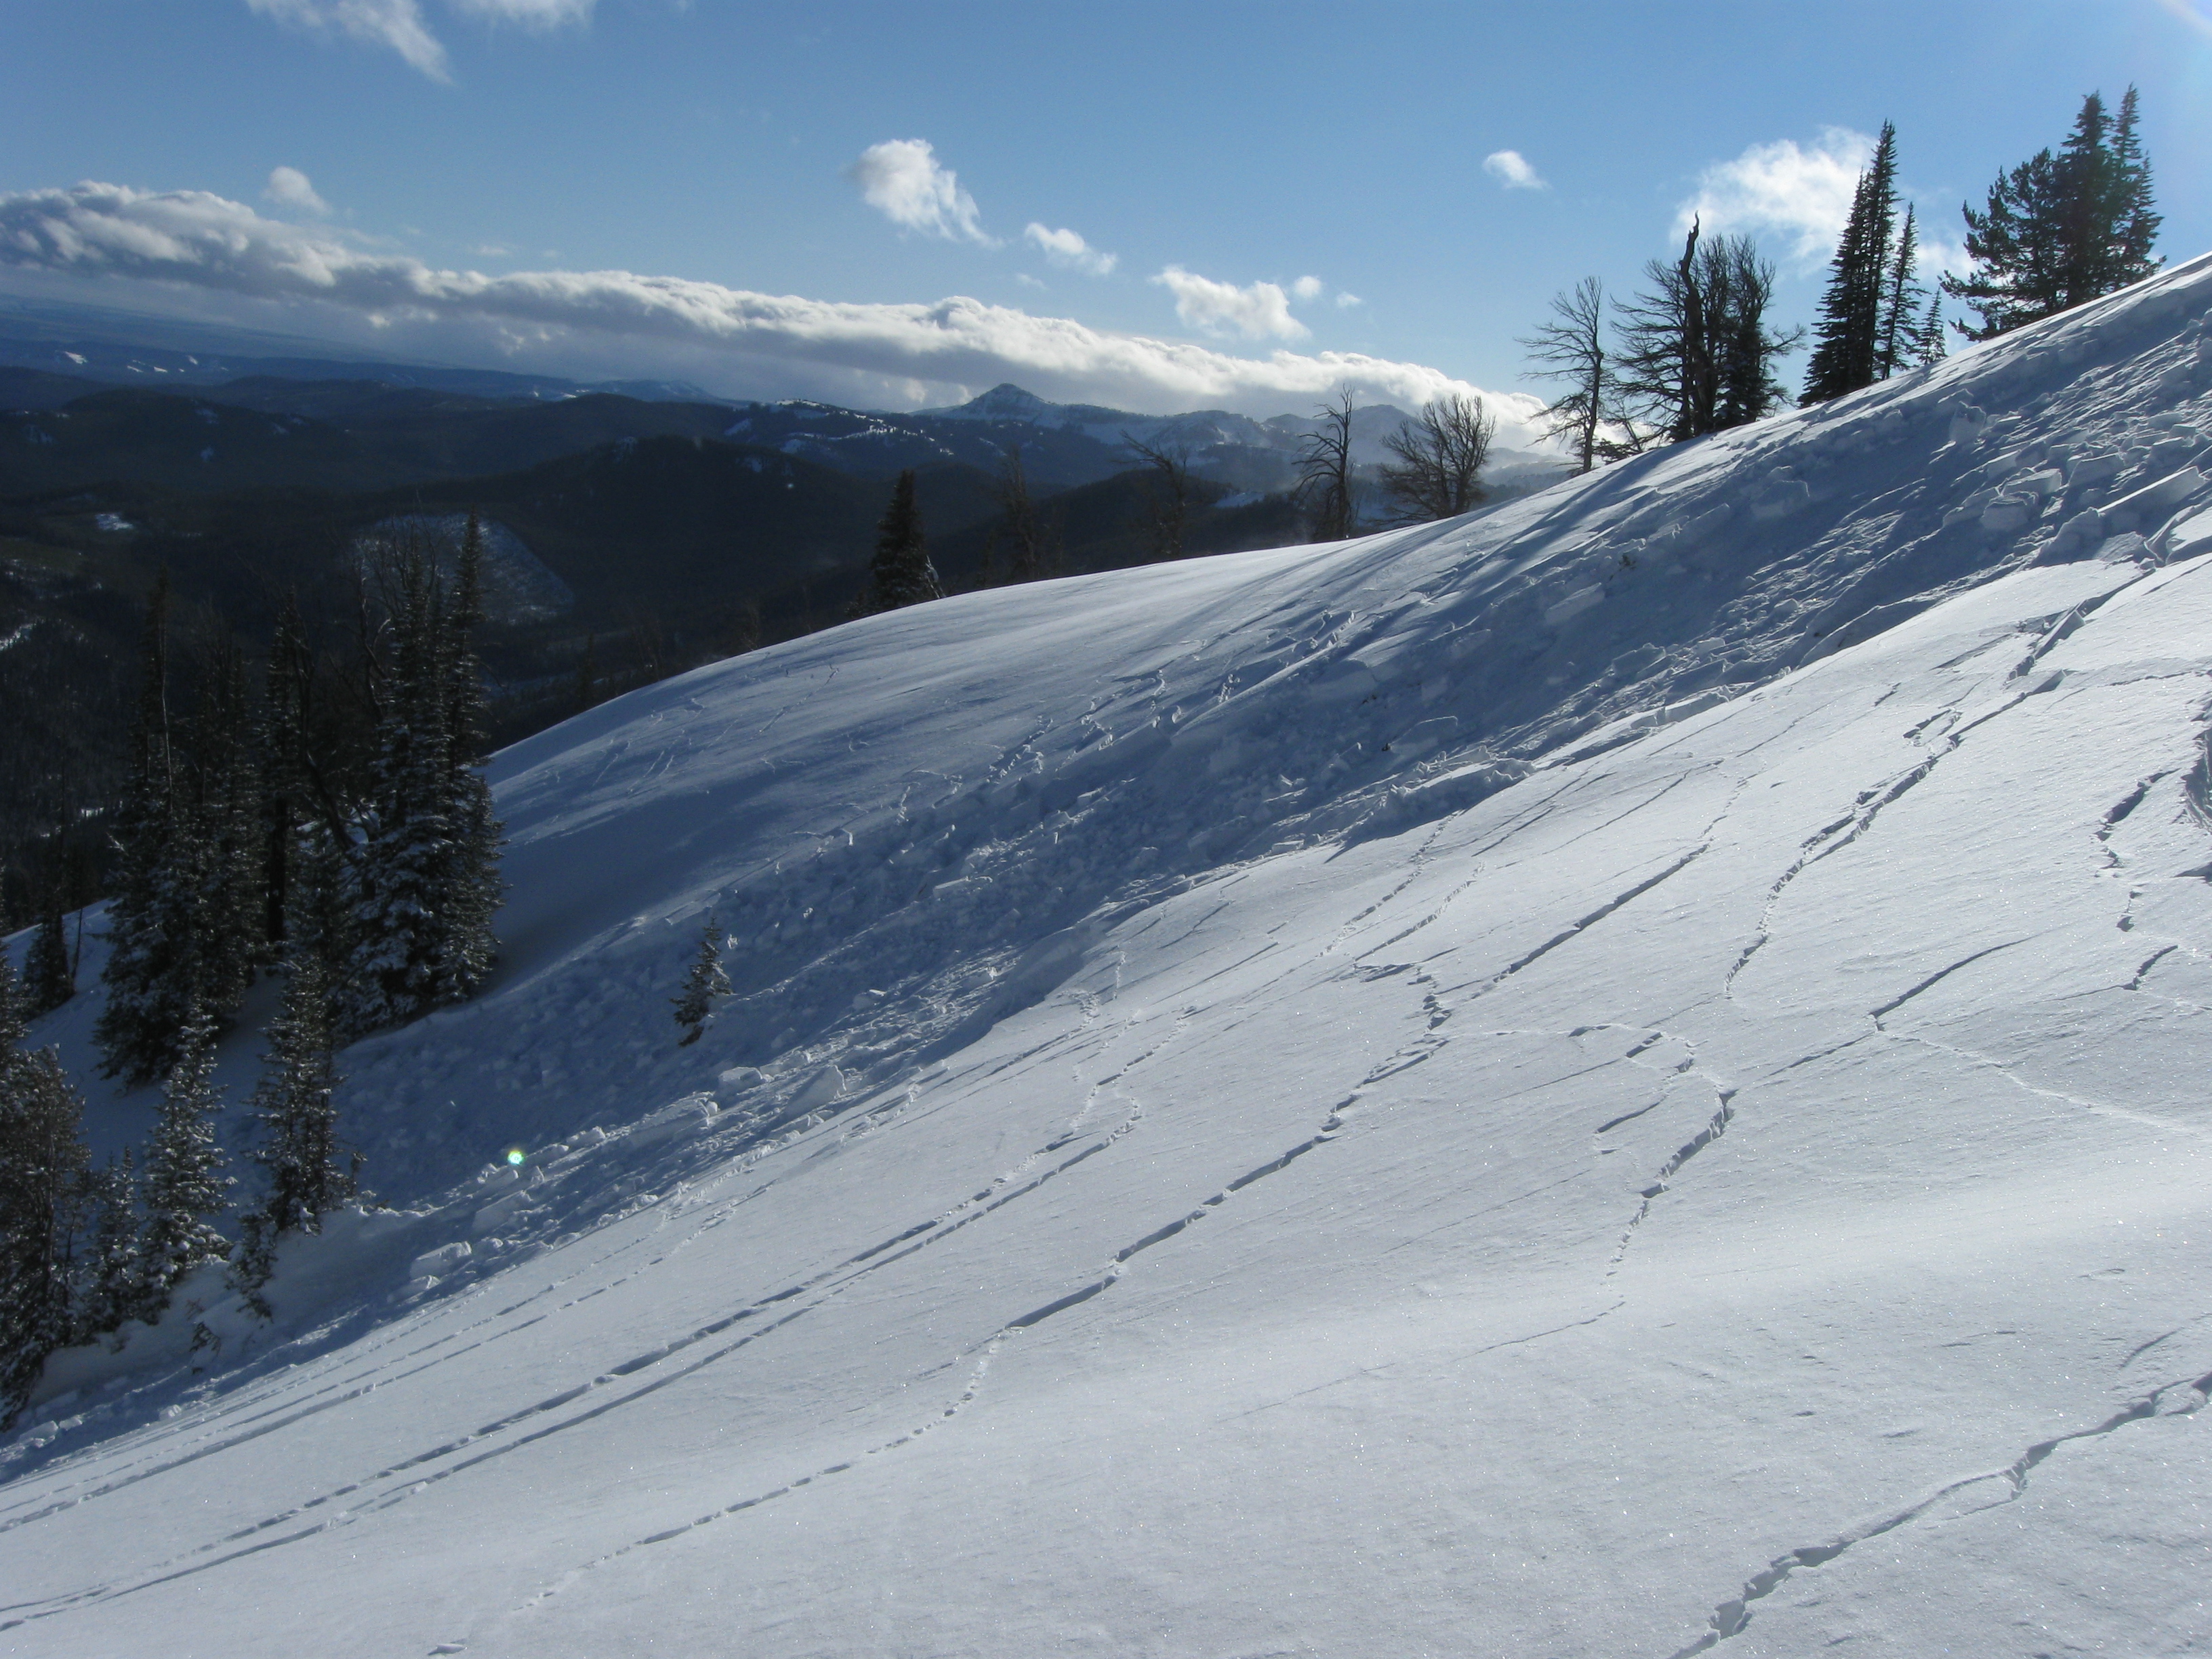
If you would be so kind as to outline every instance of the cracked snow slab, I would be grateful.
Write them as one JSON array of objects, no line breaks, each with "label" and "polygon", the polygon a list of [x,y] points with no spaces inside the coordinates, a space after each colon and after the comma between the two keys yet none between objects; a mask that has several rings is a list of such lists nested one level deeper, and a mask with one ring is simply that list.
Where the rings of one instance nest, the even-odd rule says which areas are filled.
[{"label": "cracked snow slab", "polygon": [[[482,1000],[348,1051],[343,1111],[393,1209],[294,1243],[258,1323],[210,1276],[191,1292],[218,1347],[191,1352],[182,1323],[59,1356],[0,1455],[0,1653],[433,1654],[1540,1654],[2179,1652],[2203,1647],[2211,1370],[2212,1065],[2212,568],[2184,520],[2105,534],[2102,510],[2177,472],[2212,426],[2212,268],[2200,263],[1923,374],[1440,526],[961,597],[756,653],[616,701],[500,757],[495,779],[513,841],[502,975]],[[680,1049],[666,1004],[712,908],[736,990]],[[85,1070],[92,995],[34,1031]],[[145,1109],[99,1085],[93,1129],[112,1146]],[[234,1098],[253,1074],[251,1030],[225,1055]]]}]

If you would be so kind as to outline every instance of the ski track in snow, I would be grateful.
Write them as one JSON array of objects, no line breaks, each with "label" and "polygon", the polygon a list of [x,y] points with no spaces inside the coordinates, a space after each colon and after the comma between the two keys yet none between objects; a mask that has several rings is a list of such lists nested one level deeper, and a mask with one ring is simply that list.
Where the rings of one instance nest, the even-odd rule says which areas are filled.
[{"label": "ski track in snow", "polygon": [[[448,1479],[626,1408],[793,1323],[872,1274],[944,1240],[1026,1196],[1124,1139],[1142,1123],[1143,1108],[1134,1103],[1119,1124],[1077,1153],[1029,1173],[1078,1138],[1101,1092],[1117,1085],[1174,1042],[1189,1023],[1185,1010],[1166,1036],[1091,1085],[1068,1130],[953,1208],[851,1255],[830,1268],[480,1428],[415,1454],[161,1564],[127,1585],[95,1584],[61,1595],[1,1607],[0,1630],[156,1587],[326,1532],[415,1497]],[[18,1516],[0,1519],[0,1533],[47,1517],[287,1427],[481,1346],[472,1343],[408,1370],[356,1383],[313,1407],[287,1412],[258,1426]],[[483,1443],[567,1408],[813,1291],[811,1299],[641,1386],[492,1445]],[[1181,1228],[1181,1223],[1121,1252],[1110,1279],[1011,1321],[989,1343],[963,1391],[939,1420],[951,1418],[975,1398],[992,1357],[1006,1336],[1089,1298],[1118,1274],[1120,1262]],[[311,1511],[380,1485],[383,1486],[325,1520],[270,1538],[260,1536]],[[738,1503],[724,1513],[735,1513],[854,1466],[849,1461],[795,1480],[786,1487]],[[758,1188],[717,1206],[690,1236],[719,1224],[728,1211],[761,1195]],[[1316,1145],[1320,1137],[1231,1185],[1232,1193]],[[868,1452],[890,1449],[926,1431],[933,1422]],[[538,1322],[533,1318],[494,1334],[511,1335]],[[593,1297],[620,1287],[619,1278],[587,1293]],[[653,1543],[689,1528],[678,1528],[640,1542]]]}]

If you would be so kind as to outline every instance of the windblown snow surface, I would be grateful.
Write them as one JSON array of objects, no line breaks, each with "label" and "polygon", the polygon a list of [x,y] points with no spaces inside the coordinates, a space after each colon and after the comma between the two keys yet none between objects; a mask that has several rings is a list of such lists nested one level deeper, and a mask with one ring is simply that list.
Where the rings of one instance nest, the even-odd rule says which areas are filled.
[{"label": "windblown snow surface", "polygon": [[[2212,653],[2212,260],[2098,305],[1838,403],[1610,469],[1483,515],[1342,544],[1199,561],[957,598],[761,652],[635,694],[503,753],[494,773],[512,842],[502,975],[481,1000],[349,1050],[345,1109],[391,1212],[343,1218],[288,1257],[274,1327],[255,1327],[209,1278],[191,1297],[215,1346],[188,1354],[189,1316],[52,1363],[42,1403],[0,1453],[0,1651],[46,1655],[1652,1655],[2182,1653],[2210,1644],[2212,845],[2205,754]],[[711,908],[738,989],[688,1048],[667,1007]],[[82,1059],[88,996],[37,1034]],[[145,1110],[100,1086],[102,1133]]]}]

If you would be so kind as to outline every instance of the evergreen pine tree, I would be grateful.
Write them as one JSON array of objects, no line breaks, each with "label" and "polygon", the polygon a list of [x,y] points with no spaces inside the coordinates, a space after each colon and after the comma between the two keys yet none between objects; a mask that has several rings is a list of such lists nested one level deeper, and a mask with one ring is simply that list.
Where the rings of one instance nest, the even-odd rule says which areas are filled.
[{"label": "evergreen pine tree", "polygon": [[1850,214],[1838,248],[1814,329],[1815,343],[1802,398],[1808,403],[1825,401],[1870,385],[1877,377],[1882,303],[1895,223],[1896,142],[1893,124],[1885,122],[1869,168],[1860,175]]},{"label": "evergreen pine tree", "polygon": [[868,611],[884,611],[939,599],[943,595],[937,572],[930,560],[915,497],[915,473],[908,468],[899,474],[890,503],[880,524],[871,568],[871,586],[865,605]]},{"label": "evergreen pine tree", "polygon": [[436,565],[423,548],[403,548],[392,573],[392,660],[380,718],[368,787],[351,856],[346,861],[351,932],[344,1026],[350,1036],[408,1021],[435,1005],[444,933],[442,878],[453,861],[447,783],[447,706],[440,672],[443,598]]},{"label": "evergreen pine tree", "polygon": [[198,970],[193,910],[198,863],[168,708],[168,585],[164,570],[149,603],[142,650],[142,693],[131,741],[130,775],[115,816],[115,860],[109,919],[111,951],[102,975],[107,1000],[94,1030],[104,1073],[141,1084],[159,1076],[172,1065]]},{"label": "evergreen pine tree", "polygon": [[28,1013],[33,1017],[48,1012],[70,1000],[76,993],[75,976],[67,940],[65,922],[57,885],[50,884],[44,896],[39,926],[32,943],[26,964],[25,997]]},{"label": "evergreen pine tree", "polygon": [[364,799],[337,850],[333,870],[342,895],[339,927],[326,930],[341,967],[334,980],[341,1039],[398,1024],[473,994],[487,979],[497,953],[491,923],[502,892],[497,868],[501,830],[483,774],[483,690],[471,633],[480,618],[481,526],[471,514],[449,593],[432,550],[419,541],[397,548],[388,571],[392,650],[381,678],[375,745]]},{"label": "evergreen pine tree", "polygon": [[313,690],[313,662],[295,595],[288,595],[276,619],[264,675],[258,743],[263,797],[261,831],[264,841],[262,935],[272,947],[284,941],[287,917],[292,907],[293,858],[302,826],[320,815],[325,804],[318,799],[309,729]]},{"label": "evergreen pine tree", "polygon": [[599,702],[599,673],[596,658],[596,635],[588,633],[585,647],[578,663],[573,695],[573,713],[580,714],[587,710]]},{"label": "evergreen pine tree", "polygon": [[471,510],[459,552],[454,596],[444,616],[437,669],[443,683],[444,774],[441,782],[443,812],[450,836],[448,858],[440,874],[444,926],[434,974],[432,1002],[439,1006],[467,999],[481,989],[496,961],[497,943],[491,927],[504,887],[497,872],[501,831],[483,774],[486,718],[482,667],[474,648],[472,632],[483,620],[481,598],[483,538],[480,520]]},{"label": "evergreen pine tree", "polygon": [[1006,447],[998,491],[1003,512],[1003,530],[1009,552],[1009,580],[1018,582],[1032,581],[1046,574],[1046,539],[1042,522],[1028,490],[1018,442]]},{"label": "evergreen pine tree", "polygon": [[126,1319],[154,1317],[159,1309],[147,1304],[145,1277],[138,1250],[139,1227],[135,1206],[134,1159],[127,1148],[100,1170],[87,1166],[81,1175],[82,1211],[89,1219],[88,1247],[79,1260],[72,1291],[74,1317],[71,1342],[82,1343],[116,1330]]},{"label": "evergreen pine tree", "polygon": [[227,638],[216,641],[210,653],[193,735],[191,775],[194,795],[191,836],[195,854],[191,926],[197,947],[195,990],[204,1009],[225,1019],[240,1007],[267,947],[264,896],[265,859],[262,793],[253,757],[253,734],[243,657]]},{"label": "evergreen pine tree", "polygon": [[221,1103],[212,1079],[216,1030],[214,1018],[194,1008],[187,1018],[176,1060],[164,1084],[162,1104],[148,1152],[143,1188],[146,1219],[142,1246],[142,1268],[148,1306],[158,1311],[178,1282],[198,1265],[225,1256],[228,1245],[211,1220],[224,1211],[232,1178],[225,1173],[212,1122]]},{"label": "evergreen pine tree", "polygon": [[686,1031],[678,1046],[687,1046],[701,1038],[715,996],[728,995],[732,988],[720,963],[721,936],[715,916],[710,912],[703,927],[697,951],[681,994],[673,1000],[676,1022]]},{"label": "evergreen pine tree", "polygon": [[2160,264],[2151,252],[2161,217],[2154,211],[2150,167],[2137,134],[2138,97],[2131,86],[2117,121],[2106,114],[2100,95],[2089,94],[2058,155],[2047,149],[1997,176],[1981,212],[1966,206],[1966,251],[1977,263],[1966,277],[1944,276],[1942,289],[1980,314],[1980,325],[1959,325],[1968,338],[1984,340],[2097,298],[2151,274]]},{"label": "evergreen pine tree", "polygon": [[301,918],[287,952],[283,1006],[268,1030],[270,1047],[252,1104],[263,1136],[252,1157],[268,1178],[263,1201],[243,1216],[236,1279],[258,1314],[270,1314],[260,1292],[272,1274],[276,1243],[285,1232],[319,1232],[321,1216],[356,1196],[359,1157],[346,1155],[337,1139],[337,1085],[329,981],[310,921]]},{"label": "evergreen pine tree", "polygon": [[72,1340],[75,1320],[71,1289],[77,1235],[82,1224],[82,1176],[88,1159],[82,1139],[82,1104],[53,1052],[25,1054],[23,1017],[13,969],[0,952],[0,1429],[7,1426],[24,1407],[49,1353]]},{"label": "evergreen pine tree", "polygon": [[1767,323],[1777,276],[1772,264],[1760,256],[1751,237],[1740,235],[1723,239],[1715,248],[1715,264],[1726,279],[1714,287],[1720,303],[1711,323],[1718,386],[1715,428],[1725,430],[1755,422],[1790,404],[1791,397],[1775,373],[1778,360],[1794,352],[1804,338],[1802,327],[1777,334]]},{"label": "evergreen pine tree", "polygon": [[1927,310],[1916,332],[1914,345],[1917,363],[1921,367],[1931,367],[1947,356],[1946,331],[1942,311],[1942,295],[1930,295]]},{"label": "evergreen pine tree", "polygon": [[2101,278],[2113,289],[2150,276],[2162,264],[2151,252],[2163,217],[2154,211],[2151,170],[2138,133],[2139,94],[2132,84],[2125,93],[2113,128],[2112,146],[2112,167],[2108,222],[2112,227],[2110,263]]},{"label": "evergreen pine tree", "polygon": [[1876,366],[1876,378],[1886,380],[1908,366],[1912,357],[1918,324],[1919,301],[1925,289],[1915,278],[1917,250],[1915,204],[1908,204],[1895,246],[1887,261],[1884,283]]}]

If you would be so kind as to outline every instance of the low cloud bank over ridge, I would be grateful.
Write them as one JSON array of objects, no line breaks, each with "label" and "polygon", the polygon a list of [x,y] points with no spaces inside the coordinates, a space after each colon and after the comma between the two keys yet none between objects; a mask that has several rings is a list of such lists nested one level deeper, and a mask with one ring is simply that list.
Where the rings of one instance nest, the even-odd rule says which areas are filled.
[{"label": "low cloud bank over ridge", "polygon": [[[1474,396],[1479,389],[1428,367],[1339,351],[1242,357],[1195,343],[1112,332],[957,295],[926,304],[846,303],[756,293],[706,282],[612,270],[488,273],[435,269],[412,257],[374,248],[326,227],[272,221],[246,204],[204,191],[153,192],[98,182],[0,196],[0,264],[47,276],[171,285],[280,305],[320,306],[375,325],[390,339],[405,325],[469,325],[494,335],[507,355],[546,360],[572,343],[605,361],[607,342],[647,349],[675,370],[725,386],[746,367],[815,374],[817,383],[918,404],[1013,379],[1044,396],[1164,413],[1212,405],[1262,416],[1299,408],[1346,384],[1362,401],[1388,401],[1409,409],[1449,391]],[[1525,394],[1485,394],[1516,441],[1539,401]],[[1280,289],[1260,303],[1254,319],[1272,324]]]}]

